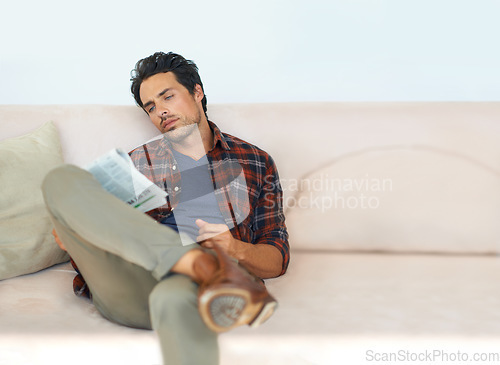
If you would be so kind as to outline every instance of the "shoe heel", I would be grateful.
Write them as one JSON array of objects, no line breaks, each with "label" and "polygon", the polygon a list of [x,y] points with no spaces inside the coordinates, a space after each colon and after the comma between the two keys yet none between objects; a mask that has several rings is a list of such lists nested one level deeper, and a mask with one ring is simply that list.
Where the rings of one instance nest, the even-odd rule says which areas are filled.
[{"label": "shoe heel", "polygon": [[249,323],[250,328],[255,328],[259,326],[270,318],[276,309],[278,304],[277,302],[273,300],[264,304],[261,310],[251,323]]}]

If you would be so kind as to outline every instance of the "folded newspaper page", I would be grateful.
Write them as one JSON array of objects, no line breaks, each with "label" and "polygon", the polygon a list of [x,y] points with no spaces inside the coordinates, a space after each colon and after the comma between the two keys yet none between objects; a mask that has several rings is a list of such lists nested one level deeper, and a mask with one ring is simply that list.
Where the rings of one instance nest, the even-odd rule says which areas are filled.
[{"label": "folded newspaper page", "polygon": [[136,169],[128,154],[119,149],[114,149],[93,161],[85,167],[100,183],[106,190],[128,204],[141,211],[146,212],[166,204],[166,199],[167,193],[153,183]]}]

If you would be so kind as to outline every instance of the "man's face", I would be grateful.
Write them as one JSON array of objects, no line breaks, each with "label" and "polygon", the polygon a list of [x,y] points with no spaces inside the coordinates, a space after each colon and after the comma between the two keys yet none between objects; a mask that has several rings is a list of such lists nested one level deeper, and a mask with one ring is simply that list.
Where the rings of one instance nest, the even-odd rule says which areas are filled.
[{"label": "man's face", "polygon": [[175,76],[172,72],[167,72],[154,75],[144,80],[140,87],[140,96],[144,109],[148,114],[151,120],[156,127],[170,139],[174,142],[179,142],[192,132],[202,121],[203,110],[201,105],[201,101],[204,96],[200,86],[196,85],[194,95],[190,93],[183,85],[178,82]]}]

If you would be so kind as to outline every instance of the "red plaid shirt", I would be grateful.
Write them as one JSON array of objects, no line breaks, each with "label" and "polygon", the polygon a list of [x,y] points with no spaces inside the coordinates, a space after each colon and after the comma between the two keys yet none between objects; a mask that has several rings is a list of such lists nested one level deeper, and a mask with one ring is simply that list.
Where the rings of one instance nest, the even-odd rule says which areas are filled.
[{"label": "red plaid shirt", "polygon": [[[238,138],[221,132],[214,123],[209,122],[214,135],[214,146],[207,154],[215,194],[223,217],[235,238],[254,244],[266,244],[273,245],[281,252],[283,259],[281,275],[285,273],[289,262],[289,253],[288,234],[286,229],[282,203],[282,191],[277,170],[273,160],[266,152]],[[181,175],[167,139],[161,138],[149,142],[133,150],[129,154],[138,170],[158,186],[168,192],[167,205],[146,213],[159,222],[171,213],[178,203],[182,190],[180,181]]]},{"label": "red plaid shirt", "polygon": [[[238,138],[221,132],[214,123],[209,122],[214,135],[214,146],[207,154],[215,193],[221,213],[233,236],[240,240],[254,244],[268,244],[278,248],[283,258],[281,275],[286,272],[289,262],[289,250],[288,237],[282,203],[282,191],[277,170],[273,160],[266,152]],[[158,186],[168,192],[167,204],[146,213],[159,222],[171,213],[178,203],[182,191],[180,181],[181,175],[167,139],[161,137],[132,150],[129,154],[138,170]],[[75,294],[83,296],[90,296],[87,285],[79,272],[73,283]],[[73,267],[78,270],[72,260]]]}]

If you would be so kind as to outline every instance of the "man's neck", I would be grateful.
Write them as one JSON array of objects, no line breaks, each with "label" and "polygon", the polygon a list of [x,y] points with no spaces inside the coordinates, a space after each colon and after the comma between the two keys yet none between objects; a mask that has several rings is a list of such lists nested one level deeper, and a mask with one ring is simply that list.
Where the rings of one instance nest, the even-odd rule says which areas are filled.
[{"label": "man's neck", "polygon": [[199,160],[202,157],[209,151],[213,148],[214,140],[214,136],[213,132],[210,127],[206,118],[203,118],[197,129],[196,129],[181,142],[178,143],[172,142],[172,148],[179,152],[192,158],[195,160]]}]

